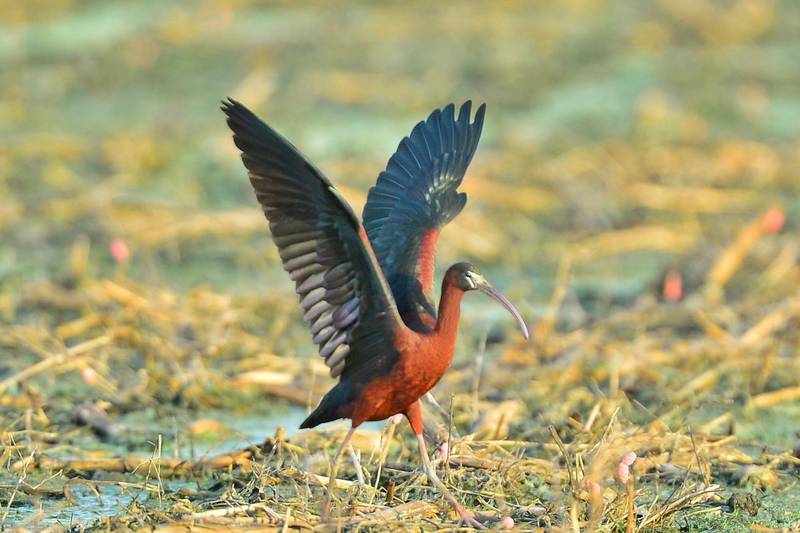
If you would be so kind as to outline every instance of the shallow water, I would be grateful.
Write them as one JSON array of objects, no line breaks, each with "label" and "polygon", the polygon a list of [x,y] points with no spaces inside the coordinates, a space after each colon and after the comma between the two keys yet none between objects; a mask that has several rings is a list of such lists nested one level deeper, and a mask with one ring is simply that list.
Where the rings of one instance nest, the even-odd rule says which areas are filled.
[{"label": "shallow water", "polygon": [[[144,477],[130,475],[97,475],[90,482],[80,479],[64,482],[63,478],[43,484],[54,487],[51,495],[37,495],[13,494],[17,478],[6,475],[0,477],[0,529],[21,526],[38,529],[54,525],[66,527],[85,526],[124,512],[133,505],[139,504],[158,509],[160,505],[158,498],[159,486],[171,494],[184,488],[196,488],[197,482],[184,479],[147,480],[147,490]],[[198,458],[226,453],[259,444],[283,427],[288,435],[296,434],[300,423],[306,415],[305,409],[277,402],[268,412],[237,413],[221,410],[183,413],[181,418],[216,420],[224,425],[225,431],[178,441],[179,457]],[[154,448],[149,438],[141,439],[142,435],[162,431],[170,425],[153,419],[146,413],[141,412],[122,417],[117,423],[119,434],[105,442],[100,442],[91,437],[92,443],[87,449],[101,450],[113,456],[132,454],[152,454]],[[163,439],[162,455],[172,456],[175,448],[174,440],[165,435]],[[45,480],[26,479],[27,483],[34,486]]]},{"label": "shallow water", "polygon": [[[147,502],[148,506],[158,505],[152,501],[155,497],[151,491],[140,488],[123,488],[116,484],[100,484],[80,483],[69,487],[69,497],[45,497],[38,499],[23,500],[9,509],[9,513],[2,525],[9,527],[20,526],[37,529],[57,525],[67,528],[86,526],[99,520],[119,514],[135,502],[142,503]],[[187,481],[169,480],[164,482],[164,489],[179,490],[181,485],[188,485]]]}]

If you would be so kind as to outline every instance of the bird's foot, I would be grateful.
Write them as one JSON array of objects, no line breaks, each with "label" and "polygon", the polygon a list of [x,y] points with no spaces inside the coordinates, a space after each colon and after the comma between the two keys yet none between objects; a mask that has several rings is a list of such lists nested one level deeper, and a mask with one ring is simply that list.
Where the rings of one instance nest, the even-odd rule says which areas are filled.
[{"label": "bird's foot", "polygon": [[466,510],[462,505],[458,504],[453,504],[454,509],[455,509],[459,516],[459,524],[463,524],[469,527],[481,530],[487,529],[474,517],[472,513]]}]

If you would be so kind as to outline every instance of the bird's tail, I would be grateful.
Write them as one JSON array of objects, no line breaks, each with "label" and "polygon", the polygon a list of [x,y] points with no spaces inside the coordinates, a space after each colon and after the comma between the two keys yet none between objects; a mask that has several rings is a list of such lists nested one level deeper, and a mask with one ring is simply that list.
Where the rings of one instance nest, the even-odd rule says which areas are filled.
[{"label": "bird's tail", "polygon": [[299,429],[313,428],[320,424],[349,416],[352,407],[352,403],[355,398],[355,388],[352,384],[345,382],[340,382],[323,397],[319,404],[301,424]]}]

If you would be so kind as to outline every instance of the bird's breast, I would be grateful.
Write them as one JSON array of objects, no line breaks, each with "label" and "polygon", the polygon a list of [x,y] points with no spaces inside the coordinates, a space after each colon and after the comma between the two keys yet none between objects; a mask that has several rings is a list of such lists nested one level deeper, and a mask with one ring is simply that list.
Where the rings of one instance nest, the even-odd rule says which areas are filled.
[{"label": "bird's breast", "polygon": [[399,343],[400,351],[400,359],[397,370],[410,393],[418,398],[426,393],[437,384],[444,374],[452,361],[454,343],[445,342],[434,334],[423,334],[413,333],[408,335],[404,342]]},{"label": "bird's breast", "polygon": [[420,334],[407,329],[396,336],[396,347],[400,355],[399,360],[390,375],[376,379],[363,387],[359,394],[353,417],[353,423],[358,424],[365,420],[382,420],[398,413],[404,413],[408,407],[434,387],[442,377],[452,361],[454,342],[444,342],[438,339],[432,334]]}]

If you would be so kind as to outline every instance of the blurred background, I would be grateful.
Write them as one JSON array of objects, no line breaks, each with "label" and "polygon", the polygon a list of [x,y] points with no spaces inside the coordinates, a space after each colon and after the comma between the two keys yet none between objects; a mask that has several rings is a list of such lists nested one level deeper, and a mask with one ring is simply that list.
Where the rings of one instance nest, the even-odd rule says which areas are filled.
[{"label": "blurred background", "polygon": [[[436,390],[441,403],[452,400],[463,433],[480,432],[480,412],[506,408],[504,436],[546,442],[548,423],[569,434],[602,398],[604,414],[620,408],[633,429],[661,419],[671,431],[716,421],[707,431],[733,435],[754,449],[792,450],[800,421],[797,300],[800,200],[800,4],[787,0],[567,0],[560,2],[362,2],[152,1],[0,0],[0,429],[6,444],[0,480],[22,506],[15,520],[63,520],[69,504],[33,513],[41,495],[20,488],[20,473],[35,470],[23,457],[151,452],[159,434],[174,456],[217,452],[262,439],[284,425],[291,436],[307,409],[331,383],[319,362],[218,105],[223,97],[234,96],[287,137],[323,170],[360,213],[368,189],[402,137],[436,108],[470,99],[488,106],[483,138],[464,183],[470,202],[440,238],[436,279],[454,261],[472,260],[518,305],[536,332],[533,345],[522,345],[505,313],[477,296],[466,298],[456,367]],[[120,514],[120,503],[112,499],[105,509],[82,519]],[[775,510],[764,523],[793,519]],[[548,492],[536,485],[529,499]]]}]

